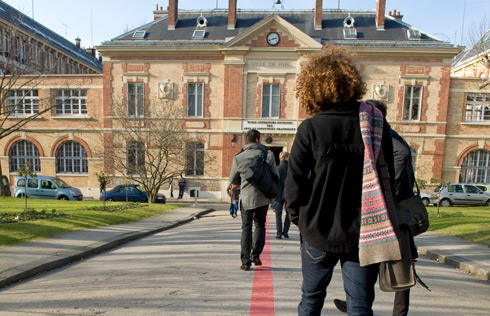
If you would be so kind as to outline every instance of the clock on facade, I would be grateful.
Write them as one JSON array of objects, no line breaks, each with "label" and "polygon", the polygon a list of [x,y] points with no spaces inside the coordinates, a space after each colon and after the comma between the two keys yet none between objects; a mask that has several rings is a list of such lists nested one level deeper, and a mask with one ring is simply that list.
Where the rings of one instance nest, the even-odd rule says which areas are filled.
[{"label": "clock on facade", "polygon": [[267,43],[272,46],[274,46],[278,44],[280,40],[279,34],[275,32],[270,32],[267,36]]}]

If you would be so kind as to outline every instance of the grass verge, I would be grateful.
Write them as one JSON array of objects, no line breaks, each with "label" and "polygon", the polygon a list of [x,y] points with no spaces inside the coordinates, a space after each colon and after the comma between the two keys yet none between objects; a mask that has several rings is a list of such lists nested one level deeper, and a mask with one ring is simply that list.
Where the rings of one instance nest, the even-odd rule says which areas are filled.
[{"label": "grass verge", "polygon": [[430,225],[429,230],[432,231],[462,238],[463,239],[485,245],[489,245],[490,241],[490,207],[476,207],[454,206],[452,207],[441,207],[439,210],[439,217],[436,217],[437,207],[428,207]]},{"label": "grass verge", "polygon": [[[113,202],[104,204],[100,201],[68,201],[28,199],[27,204],[31,218],[24,221],[16,221],[15,217],[21,217],[24,212],[24,199],[9,197],[0,197],[0,218],[10,218],[9,222],[0,223],[0,247],[5,247],[42,238],[54,236],[71,231],[94,227],[122,224],[160,215],[178,207],[174,205],[164,204],[129,203],[130,208],[125,209],[126,202]],[[33,212],[49,215],[54,214],[58,215],[50,218],[39,218],[43,215],[37,215],[36,219],[32,218]]]}]

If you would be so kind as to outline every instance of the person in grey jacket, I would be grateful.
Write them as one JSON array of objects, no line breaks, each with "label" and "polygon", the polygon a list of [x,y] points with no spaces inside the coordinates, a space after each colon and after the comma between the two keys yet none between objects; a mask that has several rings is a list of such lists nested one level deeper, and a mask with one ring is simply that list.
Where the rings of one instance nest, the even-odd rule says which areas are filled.
[{"label": "person in grey jacket", "polygon": [[[265,226],[268,207],[270,201],[266,196],[244,178],[244,174],[251,164],[252,161],[255,156],[261,156],[264,150],[268,152],[267,157],[267,163],[270,167],[271,172],[279,176],[275,163],[273,153],[264,145],[260,144],[260,132],[252,129],[247,132],[245,138],[246,144],[241,152],[234,157],[229,180],[232,185],[240,185],[240,207],[242,222],[241,247],[241,269],[246,271],[250,270],[251,262],[257,266],[261,265],[260,255],[263,249],[265,242]],[[255,224],[255,230],[252,234],[252,225]]]},{"label": "person in grey jacket", "polygon": [[278,193],[274,203],[272,203],[273,208],[276,214],[276,238],[281,239],[283,235],[285,238],[289,238],[288,232],[290,227],[290,221],[289,216],[287,213],[287,207],[286,210],[286,215],[284,221],[284,227],[282,224],[282,212],[285,201],[284,191],[285,189],[285,182],[287,175],[288,163],[289,157],[289,153],[284,151],[280,153],[279,157],[280,159],[280,163],[278,167],[279,177]]}]

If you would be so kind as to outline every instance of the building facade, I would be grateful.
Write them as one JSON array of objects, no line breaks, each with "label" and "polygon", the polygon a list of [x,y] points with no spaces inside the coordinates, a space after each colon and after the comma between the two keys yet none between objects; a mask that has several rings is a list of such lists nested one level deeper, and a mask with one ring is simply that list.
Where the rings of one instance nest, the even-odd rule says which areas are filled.
[{"label": "building facade", "polygon": [[[490,182],[488,176],[473,178],[460,174],[473,174],[474,157],[488,156],[490,141],[485,111],[481,120],[472,119],[481,112],[469,110],[468,99],[478,92],[470,87],[472,79],[451,77],[451,63],[461,49],[404,23],[400,14],[395,11],[386,13],[386,0],[378,0],[375,10],[352,10],[324,9],[322,0],[312,1],[313,10],[239,10],[236,0],[229,0],[227,9],[203,10],[179,10],[177,0],[170,0],[168,9],[156,8],[153,21],[101,44],[97,49],[103,57],[102,75],[81,75],[51,76],[39,86],[39,94],[55,100],[71,89],[80,92],[68,100],[86,99],[86,110],[81,114],[68,105],[66,111],[55,108],[41,119],[30,122],[27,129],[0,140],[5,152],[0,158],[3,173],[16,177],[15,165],[22,162],[18,149],[23,147],[29,158],[39,157],[40,173],[60,176],[71,184],[81,188],[85,196],[98,197],[98,182],[94,173],[103,171],[114,176],[114,184],[127,181],[127,173],[145,159],[139,153],[156,149],[148,140],[126,141],[117,122],[122,116],[130,121],[156,120],[162,111],[172,109],[180,113],[176,118],[185,135],[182,145],[187,149],[182,161],[174,162],[173,170],[183,170],[189,189],[199,189],[201,198],[226,199],[226,187],[233,157],[244,147],[244,136],[247,130],[256,129],[262,132],[262,142],[278,156],[281,151],[290,151],[298,125],[308,116],[300,106],[295,94],[295,81],[310,54],[320,50],[326,45],[341,45],[353,55],[366,81],[368,90],[365,99],[382,99],[388,106],[388,121],[408,142],[412,148],[417,178],[430,182],[434,179],[449,182]],[[126,152],[127,172],[114,169],[108,143],[117,138],[120,152]],[[490,168],[487,163],[479,168],[487,172]],[[169,186],[164,185],[160,188],[165,193]]]}]

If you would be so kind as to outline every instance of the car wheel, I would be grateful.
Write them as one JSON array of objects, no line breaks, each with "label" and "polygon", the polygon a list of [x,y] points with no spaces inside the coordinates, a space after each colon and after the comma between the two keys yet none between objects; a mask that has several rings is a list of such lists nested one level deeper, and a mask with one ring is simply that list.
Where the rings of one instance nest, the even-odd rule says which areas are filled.
[{"label": "car wheel", "polygon": [[112,198],[107,198],[106,201],[110,202],[114,202],[114,199]]},{"label": "car wheel", "polygon": [[427,198],[422,198],[422,201],[425,207],[427,207],[429,204],[429,199]]},{"label": "car wheel", "polygon": [[490,208],[490,199],[486,201],[488,202],[485,203],[485,206],[489,206]]},{"label": "car wheel", "polygon": [[448,199],[442,199],[444,200],[440,201],[440,206],[443,207],[450,207],[452,205],[450,200]]},{"label": "car wheel", "polygon": [[59,197],[59,201],[60,200],[66,201],[69,200],[67,196],[62,195]]}]

